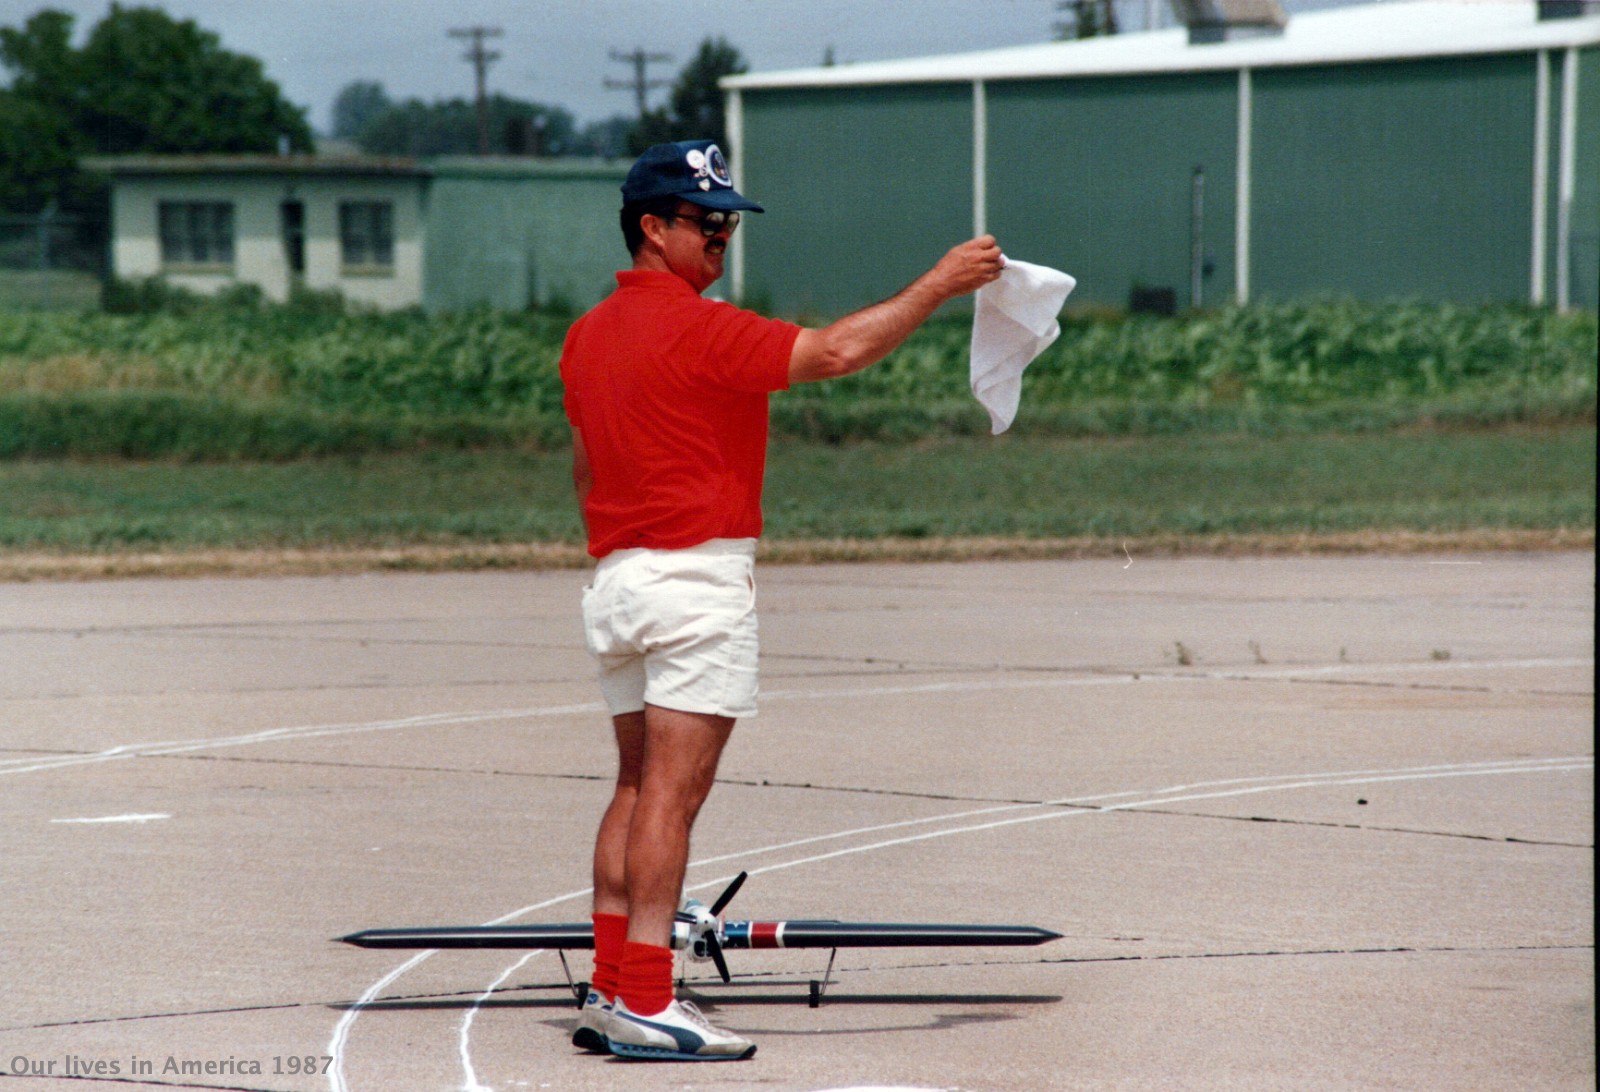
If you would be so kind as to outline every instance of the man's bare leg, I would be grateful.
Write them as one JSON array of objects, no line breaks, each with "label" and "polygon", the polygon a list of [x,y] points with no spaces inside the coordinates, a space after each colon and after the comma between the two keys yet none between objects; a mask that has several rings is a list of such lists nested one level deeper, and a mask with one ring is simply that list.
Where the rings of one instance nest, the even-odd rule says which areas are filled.
[{"label": "man's bare leg", "polygon": [[713,784],[718,761],[734,724],[733,718],[686,713],[647,705],[643,770],[627,841],[626,864],[629,916],[616,1004],[610,1015],[604,1040],[612,1053],[633,1058],[738,1060],[753,1055],[756,1046],[744,1037],[711,1026],[696,1011],[673,1000],[671,930],[683,884],[693,823]]},{"label": "man's bare leg", "polygon": [[713,784],[720,756],[735,724],[734,718],[672,710],[647,705],[644,714],[642,768],[626,839],[625,872],[629,942],[670,947],[672,925],[679,903],[688,858],[691,828]]},{"label": "man's bare leg", "polygon": [[613,722],[619,757],[619,769],[613,797],[602,819],[596,839],[593,868],[595,912],[626,917],[628,913],[625,862],[628,833],[639,789],[643,765],[646,720],[644,711],[615,715]]}]

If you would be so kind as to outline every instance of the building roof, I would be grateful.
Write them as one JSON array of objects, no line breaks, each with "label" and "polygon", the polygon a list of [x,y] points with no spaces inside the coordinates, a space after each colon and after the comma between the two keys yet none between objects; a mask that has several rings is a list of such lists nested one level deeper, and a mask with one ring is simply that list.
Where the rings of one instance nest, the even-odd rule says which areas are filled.
[{"label": "building roof", "polygon": [[1377,61],[1530,51],[1600,44],[1600,19],[1590,15],[1540,20],[1535,0],[1391,0],[1294,15],[1282,34],[1191,45],[1185,27],[938,56],[748,74],[723,78],[721,87],[734,90],[1160,73]]},{"label": "building roof", "polygon": [[555,178],[620,180],[627,172],[630,162],[594,159],[452,156],[424,159],[351,155],[190,154],[186,155],[137,155],[87,157],[85,167],[118,177],[247,175],[430,178]]},{"label": "building roof", "polygon": [[436,177],[491,179],[597,179],[619,181],[626,175],[632,160],[607,160],[595,158],[449,156],[430,159],[427,163]]},{"label": "building roof", "polygon": [[152,176],[242,174],[257,175],[429,177],[432,168],[413,159],[388,157],[245,154],[190,154],[186,155],[141,155],[89,157],[83,163],[88,169],[123,177]]}]

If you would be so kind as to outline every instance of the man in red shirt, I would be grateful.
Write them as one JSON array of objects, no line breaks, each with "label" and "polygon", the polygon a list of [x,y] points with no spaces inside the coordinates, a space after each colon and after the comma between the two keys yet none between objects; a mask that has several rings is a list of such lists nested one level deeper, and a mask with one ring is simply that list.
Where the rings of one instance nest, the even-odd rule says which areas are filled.
[{"label": "man in red shirt", "polygon": [[897,295],[816,330],[768,319],[700,295],[722,275],[726,248],[743,212],[764,210],[736,191],[721,151],[707,140],[653,146],[634,164],[623,186],[622,228],[633,268],[617,273],[618,290],[572,325],[560,363],[574,452],[574,480],[596,569],[583,601],[586,642],[596,659],[620,754],[616,789],[599,827],[594,858],[595,974],[573,1043],[627,1057],[678,1060],[727,1060],[750,1057],[755,1045],[706,1021],[694,1006],[673,997],[671,933],[682,890],[693,822],[713,783],[720,756],[737,718],[755,714],[757,640],[753,572],[754,544],[759,535],[770,391],[858,372],[885,356],[944,303],[997,279],[1004,260],[992,236],[959,244]]}]

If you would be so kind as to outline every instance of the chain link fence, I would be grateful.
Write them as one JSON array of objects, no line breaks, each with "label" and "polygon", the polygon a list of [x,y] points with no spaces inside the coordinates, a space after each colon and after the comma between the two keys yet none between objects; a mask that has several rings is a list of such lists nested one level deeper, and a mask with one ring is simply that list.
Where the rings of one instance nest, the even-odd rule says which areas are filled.
[{"label": "chain link fence", "polygon": [[78,310],[98,308],[109,267],[109,226],[102,221],[64,214],[51,206],[38,213],[26,215],[0,214],[0,310],[53,309]]}]

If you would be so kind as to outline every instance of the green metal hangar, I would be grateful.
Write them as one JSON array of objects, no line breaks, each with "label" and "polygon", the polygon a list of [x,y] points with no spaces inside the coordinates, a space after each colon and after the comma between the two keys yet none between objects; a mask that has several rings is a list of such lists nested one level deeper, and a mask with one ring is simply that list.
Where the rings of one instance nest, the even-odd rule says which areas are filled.
[{"label": "green metal hangar", "polygon": [[1525,302],[1562,307],[1600,308],[1600,5],[1591,0],[1394,0],[1285,18],[1274,0],[1175,0],[1185,27],[930,58],[743,75],[726,79],[730,143],[740,187],[769,208],[735,237],[732,292],[790,314],[835,315],[893,293],[963,237],[993,231],[1010,256],[1064,269],[1080,279],[1073,303],[1128,306],[1132,300],[1188,306],[1312,296]]}]

